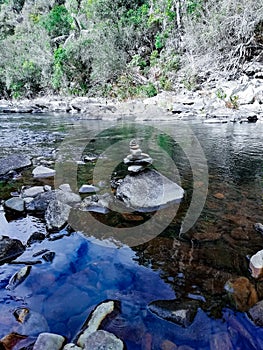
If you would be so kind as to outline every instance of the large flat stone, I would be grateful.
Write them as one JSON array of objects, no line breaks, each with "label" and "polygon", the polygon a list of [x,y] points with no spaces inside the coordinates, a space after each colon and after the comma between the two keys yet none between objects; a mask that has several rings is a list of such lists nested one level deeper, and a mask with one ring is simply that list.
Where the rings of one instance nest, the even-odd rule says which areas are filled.
[{"label": "large flat stone", "polygon": [[146,169],[145,171],[132,175],[127,175],[118,187],[116,193],[117,198],[123,201],[127,207],[133,208],[138,211],[153,211],[167,206],[172,203],[180,202],[184,195],[184,190],[180,186],[158,172],[151,169]]},{"label": "large flat stone", "polygon": [[0,160],[0,176],[4,175],[10,171],[14,170],[18,170],[29,166],[31,165],[31,161],[30,158],[27,157],[22,155],[16,154],[14,154]]}]

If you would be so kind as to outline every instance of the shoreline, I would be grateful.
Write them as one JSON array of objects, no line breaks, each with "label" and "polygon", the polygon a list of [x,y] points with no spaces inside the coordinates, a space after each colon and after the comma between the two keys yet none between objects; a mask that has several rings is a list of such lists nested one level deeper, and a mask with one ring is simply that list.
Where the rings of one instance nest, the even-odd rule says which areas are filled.
[{"label": "shoreline", "polygon": [[248,117],[263,120],[263,88],[262,79],[247,79],[243,78],[237,81],[224,81],[204,84],[195,91],[190,91],[181,87],[178,88],[178,92],[168,92],[164,91],[153,97],[145,98],[138,98],[122,101],[115,99],[95,97],[75,97],[52,95],[30,99],[12,100],[0,99],[0,115],[4,114],[27,113],[33,114],[38,113],[67,113],[77,116],[81,119],[105,120],[164,121],[188,120],[197,118],[202,120],[229,121],[247,121]]}]

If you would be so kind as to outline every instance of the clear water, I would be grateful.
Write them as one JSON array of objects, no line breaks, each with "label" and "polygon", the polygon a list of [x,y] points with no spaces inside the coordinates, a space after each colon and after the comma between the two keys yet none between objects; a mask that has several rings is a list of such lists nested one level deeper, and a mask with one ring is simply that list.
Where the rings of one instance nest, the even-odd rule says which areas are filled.
[{"label": "clear water", "polygon": [[[229,277],[244,276],[250,278],[247,256],[263,248],[263,237],[252,228],[255,222],[262,222],[263,142],[263,123],[249,124],[205,124],[198,121],[146,124],[93,121],[83,121],[67,115],[5,115],[0,117],[0,157],[16,152],[55,161],[57,173],[53,187],[68,181],[75,190],[83,183],[102,181],[101,193],[107,192],[110,179],[122,177],[125,171],[119,162],[128,152],[128,144],[131,138],[137,137],[141,142],[143,150],[154,158],[154,167],[180,184],[186,191],[185,198],[167,227],[161,226],[170,211],[164,209],[157,224],[160,228],[156,235],[144,231],[142,240],[136,236],[129,245],[124,244],[117,228],[130,228],[132,234],[155,215],[142,218],[136,212],[126,216],[121,213],[93,214],[95,220],[108,226],[117,242],[102,238],[92,226],[88,227],[77,226],[78,232],[61,231],[62,238],[52,241],[47,239],[28,248],[18,261],[41,260],[41,264],[34,265],[28,278],[12,291],[4,289],[10,277],[24,265],[4,264],[0,270],[0,337],[14,331],[34,336],[45,330],[46,323],[42,321],[42,315],[47,322],[50,331],[64,335],[70,340],[74,338],[92,309],[99,303],[107,299],[120,300],[122,312],[104,326],[125,341],[128,349],[161,349],[168,340],[179,346],[186,345],[199,350],[213,349],[217,335],[222,339],[227,335],[231,340],[233,349],[262,349],[263,330],[253,324],[245,313],[237,312],[229,302],[224,291],[224,283]],[[191,327],[184,328],[150,314],[147,306],[150,302],[161,299],[200,300],[200,307]],[[18,219],[8,218],[3,210],[0,215],[1,234],[20,239],[24,244],[33,232],[47,232],[42,218],[36,218],[29,215]],[[39,180],[32,180],[31,169],[27,169],[18,180],[1,181],[0,199],[7,199],[13,191],[19,191],[22,185],[41,184]],[[201,208],[197,221],[184,233],[182,229],[197,188],[201,194],[205,192],[208,179],[208,190],[203,208],[202,197],[197,197]],[[18,323],[12,314],[16,307],[28,307],[36,316],[38,326]],[[53,262],[49,263],[32,256],[43,248],[56,252]],[[84,154],[102,156],[95,163],[77,164]],[[206,180],[206,161],[209,167]],[[198,152],[197,146],[204,152]]]}]

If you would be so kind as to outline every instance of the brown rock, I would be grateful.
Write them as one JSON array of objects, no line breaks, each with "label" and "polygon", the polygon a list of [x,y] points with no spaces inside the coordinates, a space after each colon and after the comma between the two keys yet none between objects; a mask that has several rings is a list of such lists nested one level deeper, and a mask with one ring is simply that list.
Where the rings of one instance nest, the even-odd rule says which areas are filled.
[{"label": "brown rock", "polygon": [[224,194],[220,193],[215,193],[213,196],[217,199],[224,199],[225,198]]},{"label": "brown rock", "polygon": [[237,278],[228,280],[225,286],[226,291],[228,291],[232,297],[235,304],[236,309],[243,312],[246,311],[257,303],[258,299],[258,296],[255,288],[253,284],[245,277],[239,277]]},{"label": "brown rock", "polygon": [[161,345],[161,350],[176,350],[178,349],[176,344],[175,344],[172,342],[168,340],[164,340]]},{"label": "brown rock", "polygon": [[15,345],[20,341],[27,338],[27,336],[22,335],[15,333],[11,333],[7,335],[0,340],[0,345],[1,343],[3,345],[3,349],[8,350],[12,350]]}]

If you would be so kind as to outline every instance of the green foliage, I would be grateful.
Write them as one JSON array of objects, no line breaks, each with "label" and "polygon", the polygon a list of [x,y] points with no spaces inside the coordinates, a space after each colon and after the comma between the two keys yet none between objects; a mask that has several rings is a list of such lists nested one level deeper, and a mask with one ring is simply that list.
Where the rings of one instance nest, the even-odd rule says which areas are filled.
[{"label": "green foliage", "polygon": [[226,99],[227,95],[223,89],[221,88],[220,88],[216,91],[216,95],[219,99],[224,100]]},{"label": "green foliage", "polygon": [[64,5],[56,5],[47,15],[42,18],[42,24],[52,38],[55,37],[69,34],[69,33],[72,28],[73,23],[73,19]]},{"label": "green foliage", "polygon": [[129,64],[130,67],[140,67],[138,68],[143,69],[147,66],[147,62],[138,54],[137,54],[133,56],[131,62]]},{"label": "green foliage", "polygon": [[187,0],[186,5],[186,10],[187,14],[191,15],[193,17],[200,17],[200,12],[202,9],[203,4],[203,0]]}]

